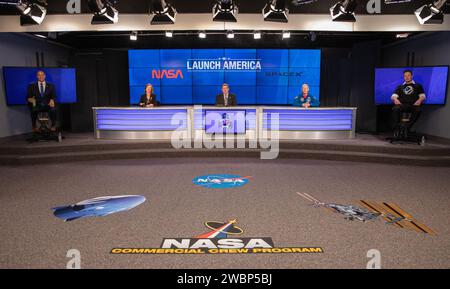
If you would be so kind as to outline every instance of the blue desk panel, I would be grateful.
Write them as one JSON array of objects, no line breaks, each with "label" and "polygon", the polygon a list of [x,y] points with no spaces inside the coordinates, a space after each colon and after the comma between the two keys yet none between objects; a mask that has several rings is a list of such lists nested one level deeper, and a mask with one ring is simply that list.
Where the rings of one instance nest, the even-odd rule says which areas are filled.
[{"label": "blue desk panel", "polygon": [[263,113],[263,128],[269,130],[274,129],[273,125],[277,124],[274,117],[278,117],[278,130],[283,131],[318,131],[341,130],[352,130],[353,117],[352,116],[352,110],[346,109],[333,109],[309,110],[265,109]]}]

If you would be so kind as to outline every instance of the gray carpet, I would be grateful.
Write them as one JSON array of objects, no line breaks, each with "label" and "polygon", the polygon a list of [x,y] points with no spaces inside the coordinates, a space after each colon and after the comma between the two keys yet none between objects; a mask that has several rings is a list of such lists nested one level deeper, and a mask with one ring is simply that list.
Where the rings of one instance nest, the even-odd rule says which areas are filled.
[{"label": "gray carpet", "polygon": [[[228,159],[153,159],[91,162],[15,167],[0,167],[1,188],[0,193],[0,268],[65,268],[67,260],[66,251],[73,248],[81,251],[82,268],[365,268],[368,259],[365,254],[371,249],[379,249],[383,268],[450,268],[450,168],[414,167],[327,161],[299,160],[277,160],[271,161]],[[325,250],[323,254],[217,255],[110,255],[112,247],[159,247],[163,238],[178,237],[191,237],[208,232],[203,223],[207,221],[227,221],[235,217],[245,233],[240,237],[271,237],[277,247],[319,246]],[[395,203],[439,234],[433,236],[395,227],[379,221],[368,223],[347,221],[342,216],[312,206],[295,192],[305,192],[323,201],[348,204],[360,199]],[[103,217],[81,219],[65,223],[52,215],[50,208],[99,196],[124,194],[144,195],[148,201],[132,210]],[[232,189],[209,189],[193,186],[192,179],[198,175],[227,173],[254,177],[246,186]]]}]

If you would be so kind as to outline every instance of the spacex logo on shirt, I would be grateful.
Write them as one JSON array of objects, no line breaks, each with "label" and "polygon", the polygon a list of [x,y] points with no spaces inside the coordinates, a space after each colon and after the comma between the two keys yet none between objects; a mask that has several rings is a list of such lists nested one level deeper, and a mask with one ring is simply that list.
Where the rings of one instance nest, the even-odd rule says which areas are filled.
[{"label": "spacex logo on shirt", "polygon": [[405,86],[403,90],[404,94],[407,95],[412,95],[414,92],[414,87],[410,85],[406,86]]}]

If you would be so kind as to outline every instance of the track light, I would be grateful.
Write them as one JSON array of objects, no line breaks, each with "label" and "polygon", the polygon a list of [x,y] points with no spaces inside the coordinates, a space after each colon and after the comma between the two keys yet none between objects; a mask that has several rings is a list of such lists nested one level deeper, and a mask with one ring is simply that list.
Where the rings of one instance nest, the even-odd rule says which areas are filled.
[{"label": "track light", "polygon": [[21,26],[34,25],[40,25],[43,21],[46,15],[47,11],[47,5],[46,1],[39,0],[39,1],[36,0],[34,1],[21,0],[15,3],[17,8],[21,14],[20,18],[20,22]]},{"label": "track light", "polygon": [[205,39],[206,37],[206,33],[204,31],[200,31],[198,35],[200,37],[198,38]]},{"label": "track light", "polygon": [[117,9],[113,6],[119,1],[115,0],[88,0],[88,4],[89,8],[94,14],[94,15],[90,23],[94,25],[101,24],[114,24],[118,23],[118,13]]},{"label": "track light", "polygon": [[289,11],[287,7],[286,2],[285,0],[269,0],[268,2],[263,9],[262,14],[263,12],[264,21],[279,22],[287,23],[288,21],[288,13]]},{"label": "track light", "polygon": [[411,2],[411,0],[384,0],[384,3],[387,4],[400,4],[407,3]]},{"label": "track light", "polygon": [[233,31],[229,30],[228,32],[227,30],[227,38],[229,39],[233,39],[234,38],[234,34]]},{"label": "track light", "polygon": [[397,33],[396,36],[396,38],[401,39],[408,38],[410,34],[408,33]]},{"label": "track light", "polygon": [[282,33],[282,37],[283,39],[287,39],[290,38],[291,34],[289,31],[283,31]]},{"label": "track light", "polygon": [[354,12],[356,8],[357,4],[356,0],[344,0],[337,3],[333,6],[330,9],[331,16],[333,21],[344,22],[356,22],[355,14]]},{"label": "track light", "polygon": [[135,41],[137,41],[138,36],[138,32],[136,31],[132,31],[134,32],[131,32],[130,36],[130,40]]},{"label": "track light", "polygon": [[213,21],[232,22],[237,22],[238,7],[234,2],[234,0],[216,0],[216,4],[213,7]]},{"label": "track light", "polygon": [[415,11],[415,14],[420,24],[424,25],[425,24],[442,24],[444,19],[444,15],[442,9],[442,8],[448,0],[437,0],[432,3],[427,4],[421,7]]},{"label": "track light", "polygon": [[319,0],[292,0],[292,4],[296,6],[298,6],[306,4],[310,4]]},{"label": "track light", "polygon": [[151,13],[154,14],[154,15],[151,21],[151,25],[168,24],[174,24],[176,20],[176,16],[177,12],[175,8],[170,4],[163,0],[153,0],[151,6]]},{"label": "track light", "polygon": [[257,31],[255,31],[253,35],[254,35],[254,39],[261,39],[261,32]]},{"label": "track light", "polygon": [[313,31],[309,32],[309,33],[307,37],[311,42],[315,42],[317,39],[317,34]]},{"label": "track light", "polygon": [[36,37],[44,39],[47,39],[48,37],[42,34],[34,34]]}]

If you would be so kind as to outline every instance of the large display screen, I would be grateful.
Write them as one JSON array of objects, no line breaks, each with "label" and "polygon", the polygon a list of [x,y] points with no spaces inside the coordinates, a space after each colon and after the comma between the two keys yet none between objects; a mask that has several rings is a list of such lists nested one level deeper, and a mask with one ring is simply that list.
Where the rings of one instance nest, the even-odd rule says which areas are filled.
[{"label": "large display screen", "polygon": [[129,50],[129,66],[130,104],[137,104],[147,83],[152,84],[158,101],[162,104],[214,104],[216,95],[220,93],[222,84],[227,82],[230,86],[230,92],[236,95],[238,104],[287,105],[292,104],[294,97],[300,93],[302,84],[306,82],[310,87],[310,94],[317,98],[320,98],[320,72],[321,50],[285,49],[153,49],[151,50]]},{"label": "large display screen", "polygon": [[55,85],[57,99],[57,103],[74,103],[77,101],[76,86],[76,73],[75,68],[47,68],[25,67],[3,67],[3,71],[6,95],[8,105],[25,105],[27,96],[27,88],[30,83],[37,81],[36,74],[38,70],[43,70],[46,75],[46,81]]},{"label": "large display screen", "polygon": [[208,134],[246,134],[246,110],[210,110],[212,111],[205,110],[205,132]]},{"label": "large display screen", "polygon": [[413,72],[413,80],[423,86],[426,96],[425,104],[445,104],[447,91],[449,66],[435,66],[433,67],[421,67],[383,68],[376,68],[375,73],[375,103],[379,105],[384,104],[391,104],[391,97],[397,87],[403,83],[403,73],[407,68]]}]

